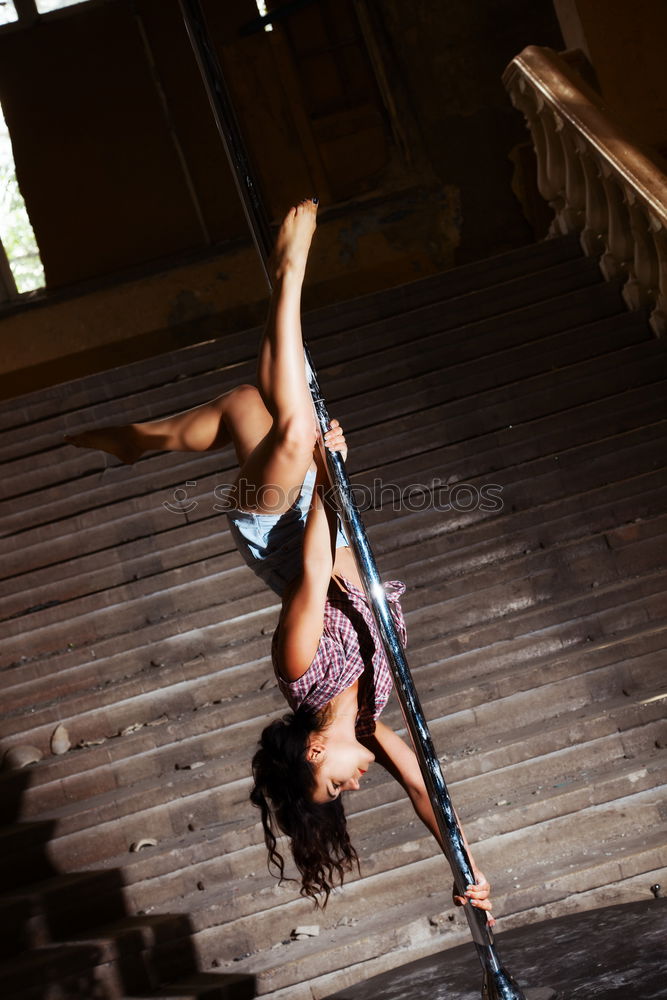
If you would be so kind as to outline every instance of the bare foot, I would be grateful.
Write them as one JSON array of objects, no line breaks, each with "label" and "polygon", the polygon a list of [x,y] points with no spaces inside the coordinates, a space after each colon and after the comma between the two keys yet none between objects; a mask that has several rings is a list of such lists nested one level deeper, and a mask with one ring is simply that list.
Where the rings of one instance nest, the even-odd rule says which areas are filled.
[{"label": "bare foot", "polygon": [[79,434],[64,436],[65,442],[76,447],[101,450],[114,456],[125,464],[132,464],[140,457],[143,451],[136,441],[132,425],[124,426],[111,426],[83,432]]},{"label": "bare foot", "polygon": [[280,228],[270,262],[274,277],[279,280],[289,271],[294,272],[302,278],[304,274],[311,242],[316,226],[317,200],[307,199],[302,201],[288,212]]}]

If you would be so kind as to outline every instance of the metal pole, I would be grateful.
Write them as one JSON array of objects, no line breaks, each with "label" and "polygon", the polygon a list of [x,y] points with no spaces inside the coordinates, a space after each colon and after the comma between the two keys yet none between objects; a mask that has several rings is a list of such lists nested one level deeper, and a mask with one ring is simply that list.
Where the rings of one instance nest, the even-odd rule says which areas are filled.
[{"label": "metal pole", "polygon": [[[452,870],[458,893],[463,895],[468,885],[474,882],[473,871],[426,721],[392,617],[368,538],[353,496],[349,479],[341,455],[325,451],[333,491],[385,649],[403,713],[432,803],[448,861]],[[241,133],[220,66],[212,47],[199,0],[179,0],[190,39],[199,65],[210,102],[269,286],[271,282],[267,262],[272,246],[268,221],[258,188],[253,178]],[[525,1000],[524,994],[500,963],[485,913],[468,904],[464,909],[483,970],[482,1000]],[[306,373],[322,435],[329,428],[329,417],[309,353],[305,346]]]},{"label": "metal pole", "polygon": [[199,0],[179,0],[187,31],[203,80],[217,127],[221,136],[232,174],[260,260],[269,289],[272,283],[267,264],[273,245],[269,222],[259,190],[253,177],[233,103],[220,65],[213,47]]}]

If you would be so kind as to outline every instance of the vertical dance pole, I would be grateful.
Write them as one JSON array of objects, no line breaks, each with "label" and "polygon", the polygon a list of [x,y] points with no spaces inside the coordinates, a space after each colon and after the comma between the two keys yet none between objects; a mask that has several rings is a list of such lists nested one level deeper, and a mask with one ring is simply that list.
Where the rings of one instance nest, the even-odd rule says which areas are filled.
[{"label": "vertical dance pole", "polygon": [[[336,500],[385,649],[404,716],[429,794],[458,893],[463,896],[468,885],[474,882],[474,874],[425,718],[393,620],[365,529],[352,494],[351,486],[341,455],[325,450],[329,473]],[[272,246],[270,228],[260,193],[252,173],[239,126],[223,74],[210,40],[199,0],[179,0],[189,37],[192,44],[246,216],[269,286],[271,281],[267,263]],[[526,1000],[525,995],[500,963],[485,913],[468,904],[464,910],[483,970],[482,1000]],[[309,353],[306,346],[306,374],[322,434],[329,428],[329,417]]]}]

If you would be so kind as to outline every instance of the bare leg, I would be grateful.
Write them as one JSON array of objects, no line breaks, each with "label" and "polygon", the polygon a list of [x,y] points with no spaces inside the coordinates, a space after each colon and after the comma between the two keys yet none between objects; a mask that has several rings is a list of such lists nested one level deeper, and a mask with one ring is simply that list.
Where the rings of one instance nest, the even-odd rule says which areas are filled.
[{"label": "bare leg", "polygon": [[312,458],[316,437],[315,415],[305,376],[300,311],[301,292],[310,245],[315,228],[316,205],[308,199],[288,212],[278,235],[272,261],[274,283],[269,314],[258,358],[258,388],[273,423],[246,458],[241,458],[236,501],[240,507],[262,512],[279,513],[294,503]]},{"label": "bare leg", "polygon": [[65,441],[81,448],[93,448],[108,452],[127,464],[131,464],[147,451],[203,451],[220,449],[231,442],[231,436],[224,422],[225,411],[229,408],[235,389],[209,402],[160,420],[116,426],[98,428],[75,435],[65,435]]},{"label": "bare leg", "polygon": [[[259,391],[251,386],[240,386],[210,402],[157,421],[105,427],[66,437],[68,442],[77,446],[107,451],[126,463],[134,463],[144,452],[153,450],[202,451],[218,449],[232,441],[241,469],[237,502],[242,506],[278,513],[292,504],[311,462],[316,430],[312,403],[305,379],[300,314],[300,296],[310,244],[315,227],[316,207],[312,201],[305,201],[289,211],[279,232],[272,260],[274,288],[258,361]],[[257,499],[263,487],[265,504],[257,506]],[[285,498],[282,505],[275,500]]]}]

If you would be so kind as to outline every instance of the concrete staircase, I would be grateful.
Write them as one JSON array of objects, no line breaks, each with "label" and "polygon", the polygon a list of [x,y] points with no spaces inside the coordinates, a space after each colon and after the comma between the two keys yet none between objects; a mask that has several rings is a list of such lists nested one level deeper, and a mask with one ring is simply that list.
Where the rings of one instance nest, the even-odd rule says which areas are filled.
[{"label": "concrete staircase", "polygon": [[[253,330],[2,403],[2,748],[30,744],[44,753],[40,762],[1,774],[0,993],[15,1000],[138,998],[311,1000],[391,967],[468,940],[467,922],[451,907],[449,871],[399,788],[379,767],[371,770],[361,793],[348,795],[348,814],[363,865],[321,914],[269,876],[257,816],[248,802],[250,756],[265,720],[284,710],[266,655],[279,606],[234,552],[214,491],[233,477],[232,453],[151,455],[131,467],[61,444],[66,431],[174,413],[251,378],[259,331]],[[667,623],[666,344],[652,338],[642,315],[625,312],[617,289],[566,239],[554,240],[308,315],[305,327],[330,407],[349,433],[351,479],[361,487],[402,489],[454,485],[450,510],[435,509],[418,488],[398,511],[388,502],[365,515],[383,574],[405,579],[410,661],[454,798],[477,857],[494,884],[499,928],[646,895],[666,862],[664,694]],[[68,729],[73,748],[52,755],[49,740],[59,722]],[[294,927],[315,924],[319,936],[290,941]],[[401,730],[400,712],[392,699],[384,719]],[[493,486],[503,505],[473,502]],[[146,837],[157,844],[129,850]]]}]

